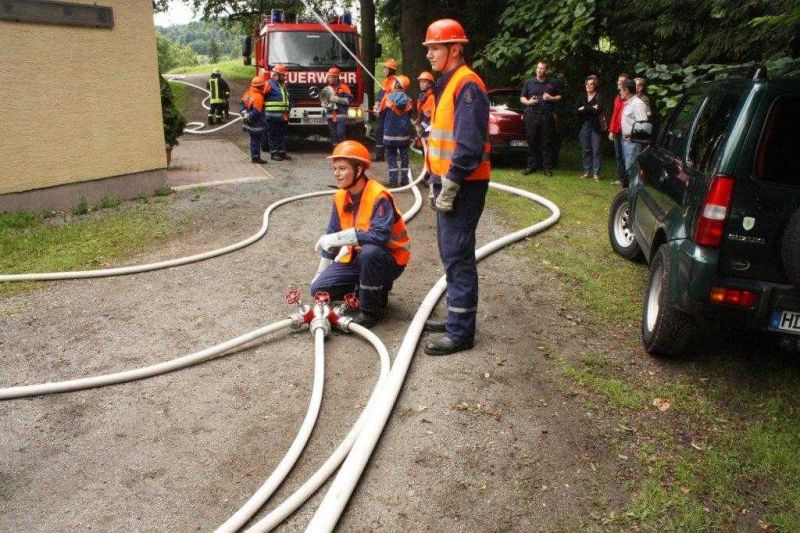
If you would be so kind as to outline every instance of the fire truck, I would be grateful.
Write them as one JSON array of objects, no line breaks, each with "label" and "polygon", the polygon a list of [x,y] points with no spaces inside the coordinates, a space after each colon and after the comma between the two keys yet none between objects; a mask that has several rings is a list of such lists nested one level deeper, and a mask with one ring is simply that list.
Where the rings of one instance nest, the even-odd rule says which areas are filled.
[{"label": "fire truck", "polygon": [[[251,65],[254,51],[256,71],[269,70],[273,65],[284,64],[288,70],[286,87],[292,103],[289,118],[290,131],[309,133],[327,132],[326,120],[328,111],[320,104],[320,91],[326,86],[327,70],[336,65],[342,72],[341,80],[349,86],[355,98],[348,110],[347,119],[348,138],[364,138],[368,112],[368,101],[365,93],[364,74],[360,65],[334,37],[321,24],[310,21],[285,22],[282,10],[272,10],[271,14],[264,19],[256,35],[245,37],[243,41],[243,57],[245,65]],[[346,46],[360,57],[360,36],[348,13],[329,22],[329,27]]]}]

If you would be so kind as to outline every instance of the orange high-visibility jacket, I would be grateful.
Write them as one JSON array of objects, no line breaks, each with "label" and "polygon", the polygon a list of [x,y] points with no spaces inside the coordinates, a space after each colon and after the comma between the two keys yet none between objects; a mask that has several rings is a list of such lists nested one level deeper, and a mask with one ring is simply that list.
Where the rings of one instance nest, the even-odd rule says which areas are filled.
[{"label": "orange high-visibility jacket", "polygon": [[378,95],[379,97],[379,111],[382,111],[386,109],[386,101],[388,97],[389,93],[391,93],[394,88],[396,78],[393,74],[385,78],[381,83],[381,87]]},{"label": "orange high-visibility jacket", "polygon": [[[432,174],[442,177],[446,176],[451,164],[451,160],[457,145],[454,135],[455,103],[464,84],[468,82],[474,82],[482,91],[486,91],[485,85],[478,75],[467,66],[462,64],[452,75],[436,103],[432,120],[426,159],[427,165]],[[487,125],[487,140],[483,146],[482,161],[471,174],[464,179],[469,181],[490,179],[491,167],[489,159],[490,151],[490,145],[488,141],[488,122]]]},{"label": "orange high-visibility jacket", "polygon": [[[410,242],[402,215],[398,209],[391,194],[381,184],[369,178],[365,187],[362,192],[356,220],[351,209],[345,208],[348,204],[353,205],[348,190],[338,190],[334,196],[334,204],[337,211],[342,231],[353,227],[360,231],[368,231],[375,206],[380,199],[387,198],[391,202],[395,212],[395,220],[392,226],[389,240],[386,245],[398,266],[405,266],[410,258]],[[350,263],[353,254],[349,253],[339,260],[343,263]]]}]

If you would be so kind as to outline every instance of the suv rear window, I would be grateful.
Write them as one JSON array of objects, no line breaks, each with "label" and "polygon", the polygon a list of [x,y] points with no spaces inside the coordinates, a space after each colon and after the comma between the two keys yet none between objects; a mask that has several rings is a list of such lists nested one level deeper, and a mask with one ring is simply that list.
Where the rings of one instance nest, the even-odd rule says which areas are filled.
[{"label": "suv rear window", "polygon": [[728,124],[733,116],[741,95],[733,93],[712,93],[704,101],[699,115],[695,123],[689,142],[686,159],[687,165],[702,172],[711,172],[716,161],[716,156],[723,143]]},{"label": "suv rear window", "polygon": [[800,122],[800,97],[783,96],[776,99],[773,103],[761,137],[755,163],[755,174],[758,179],[794,187],[800,187],[800,172],[798,171],[797,158],[800,151],[800,135],[797,130],[797,126]]}]

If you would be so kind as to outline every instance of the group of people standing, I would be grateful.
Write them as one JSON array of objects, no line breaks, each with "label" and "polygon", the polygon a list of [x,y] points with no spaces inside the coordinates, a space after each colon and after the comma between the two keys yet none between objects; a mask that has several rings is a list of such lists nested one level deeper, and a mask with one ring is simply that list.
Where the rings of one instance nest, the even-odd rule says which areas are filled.
[{"label": "group of people standing", "polygon": [[[606,118],[606,110],[598,89],[599,81],[597,75],[589,75],[585,80],[585,89],[577,98],[572,110],[579,120],[578,137],[581,146],[583,174],[580,178],[598,181],[602,163],[602,140],[606,135],[614,143],[619,184],[627,186],[627,170],[641,151],[641,145],[630,141],[631,130],[636,121],[652,121],[652,111],[646,92],[646,80],[642,78],[631,79],[625,72],[616,79],[618,92],[614,99],[613,108],[610,119]],[[527,175],[542,169],[546,176],[552,176],[555,123],[555,105],[563,99],[558,82],[548,76],[548,64],[541,60],[536,66],[536,75],[524,83],[519,100],[524,106],[524,116],[528,145],[527,167],[522,173]]]},{"label": "group of people standing", "polygon": [[287,69],[285,65],[276,65],[268,72],[258,75],[251,80],[250,86],[241,99],[240,104],[240,114],[243,120],[243,130],[250,135],[250,153],[252,163],[263,164],[267,163],[261,156],[261,148],[264,136],[267,136],[271,159],[279,161],[293,159],[287,153],[287,138],[290,104],[288,93],[285,84]]},{"label": "group of people standing", "polygon": [[[426,321],[426,330],[445,333],[425,345],[427,355],[445,355],[472,348],[475,336],[478,295],[478,279],[475,255],[476,229],[483,210],[491,171],[488,140],[489,102],[484,82],[464,61],[464,47],[468,40],[462,26],[453,19],[441,19],[428,26],[423,45],[428,48],[427,57],[437,78],[428,72],[419,76],[424,111],[417,117],[418,129],[429,129],[426,165],[430,173],[429,204],[437,213],[437,242],[447,281],[447,315],[445,321]],[[359,310],[353,321],[365,327],[372,327],[383,317],[393,283],[403,272],[410,259],[410,237],[391,193],[378,182],[365,174],[372,164],[368,149],[358,141],[346,140],[336,145],[331,156],[336,192],[326,233],[318,240],[316,248],[321,256],[319,268],[310,288],[311,292],[327,291],[333,299],[340,299],[356,285],[359,295]],[[407,152],[412,137],[394,129],[396,117],[407,116],[413,106],[405,93],[411,85],[407,78],[390,72],[392,89],[379,100],[387,106],[380,130],[382,137],[376,145],[386,147],[391,140],[404,143]],[[394,174],[400,183],[400,174]]]}]

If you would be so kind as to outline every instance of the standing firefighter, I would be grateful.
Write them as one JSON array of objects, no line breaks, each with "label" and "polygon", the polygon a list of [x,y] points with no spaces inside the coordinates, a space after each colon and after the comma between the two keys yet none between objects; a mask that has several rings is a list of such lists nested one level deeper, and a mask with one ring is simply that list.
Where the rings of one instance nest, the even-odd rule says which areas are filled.
[{"label": "standing firefighter", "polygon": [[219,69],[214,69],[207,83],[207,89],[210,93],[209,102],[210,105],[208,113],[208,124],[212,125],[216,122],[223,122],[223,117],[227,118],[228,112],[228,100],[230,96],[230,89],[227,83],[222,77]]},{"label": "standing firefighter", "polygon": [[311,294],[321,290],[330,293],[332,299],[342,299],[345,294],[358,287],[359,313],[352,320],[364,327],[371,328],[382,318],[393,283],[402,273],[410,258],[409,241],[404,222],[391,194],[380,183],[367,177],[365,172],[370,166],[369,150],[358,141],[346,140],[337,145],[328,159],[332,160],[334,181],[338,190],[334,195],[333,206],[326,233],[317,242],[315,248],[322,255],[317,273],[311,284]]},{"label": "standing firefighter", "polygon": [[268,138],[270,154],[272,160],[291,160],[286,151],[286,140],[287,136],[290,105],[289,97],[285,84],[287,69],[285,65],[276,65],[271,72],[271,77],[265,89],[265,112],[268,124]]},{"label": "standing firefighter", "polygon": [[[383,137],[389,174],[389,185],[393,187],[408,183],[409,163],[409,147],[412,138],[411,115],[414,107],[411,98],[404,92],[409,90],[411,83],[408,77],[401,75],[395,77],[395,87],[386,99],[387,103],[387,110],[384,120],[384,133]],[[398,168],[398,156],[400,161],[400,167]]]},{"label": "standing firefighter", "polygon": [[327,82],[333,92],[329,103],[331,110],[327,117],[327,122],[332,145],[335,146],[346,139],[346,123],[348,107],[353,101],[353,95],[348,85],[340,81],[341,70],[337,67],[331,67],[327,73]]},{"label": "standing firefighter", "polygon": [[385,158],[383,138],[384,124],[384,119],[387,111],[386,104],[386,96],[393,90],[395,82],[395,73],[398,67],[397,63],[392,57],[382,64],[385,78],[381,83],[380,89],[376,95],[375,106],[377,113],[377,122],[375,136],[375,152],[374,161],[383,161]]},{"label": "standing firefighter", "polygon": [[266,120],[264,112],[264,99],[263,92],[266,81],[264,75],[259,75],[252,79],[249,90],[243,96],[240,103],[240,111],[243,121],[243,130],[250,135],[250,148],[251,162],[259,164],[264,164],[268,163],[261,158],[261,145],[266,127]]},{"label": "standing firefighter", "polygon": [[426,163],[431,174],[431,189],[429,199],[437,212],[437,235],[439,251],[445,270],[447,285],[447,319],[443,322],[428,321],[427,330],[446,332],[444,336],[426,344],[425,351],[427,355],[445,355],[472,348],[474,344],[478,298],[478,277],[475,256],[476,228],[483,210],[491,171],[489,159],[490,147],[488,141],[489,103],[484,83],[464,62],[464,45],[468,40],[462,26],[456,20],[442,19],[434,22],[428,27],[423,45],[428,48],[427,57],[434,71],[440,74],[435,86],[435,107],[432,119]]},{"label": "standing firefighter", "polygon": [[[417,78],[419,85],[420,92],[417,101],[417,107],[418,113],[415,122],[415,126],[417,137],[421,140],[427,140],[429,136],[431,122],[435,105],[435,100],[433,88],[434,84],[434,77],[432,73],[424,71]],[[426,167],[425,174],[424,185],[429,187],[430,173]]]}]

